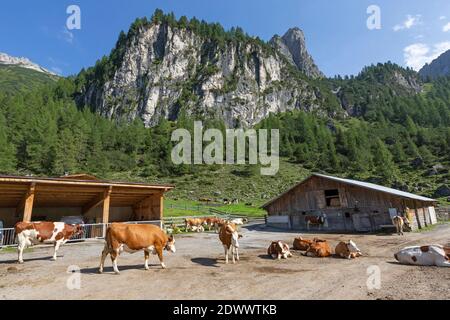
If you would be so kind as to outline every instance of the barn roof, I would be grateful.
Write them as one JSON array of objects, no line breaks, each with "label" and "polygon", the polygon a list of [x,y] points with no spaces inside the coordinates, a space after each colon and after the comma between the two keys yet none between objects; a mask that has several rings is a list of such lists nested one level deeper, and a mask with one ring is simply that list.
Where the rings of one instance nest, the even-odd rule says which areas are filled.
[{"label": "barn roof", "polygon": [[271,200],[261,207],[264,208],[271,204],[283,196],[287,193],[308,180],[312,177],[318,177],[331,180],[342,183],[357,186],[363,188],[369,189],[394,195],[400,197],[422,201],[427,202],[436,202],[437,200],[413,194],[408,192],[402,191],[387,187],[367,182],[357,181],[358,180],[347,179],[315,173],[314,172],[311,176],[296,185],[288,190],[277,197]]}]

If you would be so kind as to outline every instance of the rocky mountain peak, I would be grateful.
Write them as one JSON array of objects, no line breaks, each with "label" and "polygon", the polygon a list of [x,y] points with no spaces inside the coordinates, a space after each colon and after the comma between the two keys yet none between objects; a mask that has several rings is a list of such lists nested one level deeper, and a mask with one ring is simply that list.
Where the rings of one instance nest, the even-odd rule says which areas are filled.
[{"label": "rocky mountain peak", "polygon": [[423,78],[428,78],[434,79],[438,77],[446,76],[450,75],[450,49],[442,54],[437,58],[430,63],[431,64],[426,64],[419,72],[420,76]]},{"label": "rocky mountain peak", "polygon": [[277,35],[271,39],[270,43],[284,55],[288,61],[297,67],[301,71],[310,77],[317,78],[325,77],[324,76],[315,63],[313,59],[307,50],[305,37],[303,31],[297,27],[293,27],[295,28],[291,28],[281,37]]},{"label": "rocky mountain peak", "polygon": [[7,65],[14,65],[28,69],[31,69],[40,72],[52,75],[56,75],[35,63],[31,62],[29,59],[22,57],[14,57],[9,55],[5,53],[0,52],[0,64]]}]

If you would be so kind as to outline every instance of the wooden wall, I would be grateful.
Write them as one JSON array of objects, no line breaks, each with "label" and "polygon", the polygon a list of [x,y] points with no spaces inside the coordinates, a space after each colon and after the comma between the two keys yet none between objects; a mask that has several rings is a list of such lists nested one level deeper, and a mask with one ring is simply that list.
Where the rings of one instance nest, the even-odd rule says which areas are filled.
[{"label": "wooden wall", "polygon": [[[305,215],[325,215],[327,219],[325,227],[331,230],[339,230],[348,231],[352,230],[363,231],[376,231],[380,225],[388,225],[392,224],[388,208],[396,208],[399,214],[408,210],[414,228],[423,227],[431,223],[430,216],[428,210],[429,203],[404,199],[390,194],[342,183],[324,178],[313,176],[266,207],[268,215],[291,215],[290,225],[295,229],[303,229],[307,226],[304,221]],[[340,207],[327,207],[325,196],[325,190],[335,190],[339,190]]]}]

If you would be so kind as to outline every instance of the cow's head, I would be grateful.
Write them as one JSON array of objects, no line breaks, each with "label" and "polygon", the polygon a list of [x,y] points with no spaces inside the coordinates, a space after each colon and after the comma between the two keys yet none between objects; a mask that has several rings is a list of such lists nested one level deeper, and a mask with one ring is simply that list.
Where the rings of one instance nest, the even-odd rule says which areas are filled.
[{"label": "cow's head", "polygon": [[165,250],[169,251],[173,253],[177,252],[176,251],[175,244],[175,240],[173,235],[170,235],[168,238],[168,240],[165,247]]},{"label": "cow's head", "polygon": [[350,252],[360,252],[360,250],[355,243],[351,240],[349,240],[349,243],[348,241],[347,246]]},{"label": "cow's head", "polygon": [[239,245],[238,240],[240,237],[237,231],[229,224],[226,227],[226,233],[231,235],[231,243],[233,247],[238,248],[239,248]]}]

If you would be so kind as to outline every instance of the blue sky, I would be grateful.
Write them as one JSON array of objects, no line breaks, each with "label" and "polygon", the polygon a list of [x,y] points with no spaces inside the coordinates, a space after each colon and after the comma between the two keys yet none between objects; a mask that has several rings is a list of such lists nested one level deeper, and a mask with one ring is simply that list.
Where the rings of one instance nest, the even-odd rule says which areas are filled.
[{"label": "blue sky", "polygon": [[[319,67],[327,76],[351,74],[356,74],[366,65],[390,60],[404,66],[410,66],[416,69],[450,47],[450,0],[425,1],[421,0],[271,0],[228,0],[224,1],[204,0],[80,0],[48,0],[34,1],[3,1],[0,13],[0,51],[15,56],[23,56],[51,70],[64,75],[75,74],[83,67],[89,67],[103,55],[108,54],[113,47],[121,30],[126,30],[136,17],[151,16],[156,7],[168,12],[173,11],[177,17],[183,15],[220,23],[226,28],[238,25],[250,34],[268,40],[275,34],[283,34],[288,28],[296,26],[304,30],[308,48]],[[65,26],[68,15],[65,10],[73,3],[81,8],[81,30],[67,30]],[[369,5],[378,5],[381,10],[381,30],[369,30],[365,24],[369,16],[366,12]]]}]

